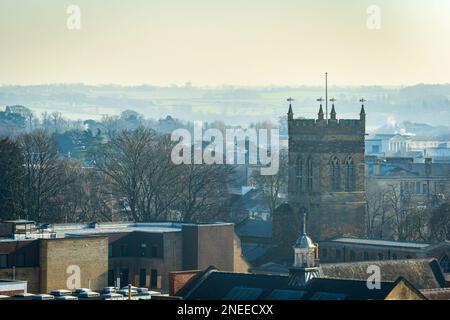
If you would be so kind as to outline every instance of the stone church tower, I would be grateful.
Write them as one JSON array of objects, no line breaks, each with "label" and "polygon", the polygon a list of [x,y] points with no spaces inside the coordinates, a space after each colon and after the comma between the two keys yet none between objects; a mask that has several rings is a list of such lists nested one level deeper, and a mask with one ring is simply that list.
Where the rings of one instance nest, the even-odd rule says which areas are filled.
[{"label": "stone church tower", "polygon": [[338,119],[333,98],[332,107],[329,118],[325,119],[322,104],[320,105],[317,119],[295,119],[291,103],[292,99],[289,99],[288,123],[289,143],[289,164],[288,203],[292,210],[294,216],[292,221],[301,221],[300,217],[305,210],[308,214],[308,220],[309,232],[314,239],[323,240],[339,236],[363,236],[365,231],[365,215],[366,209],[364,143],[365,137],[365,113],[363,104],[360,111],[359,119]]}]

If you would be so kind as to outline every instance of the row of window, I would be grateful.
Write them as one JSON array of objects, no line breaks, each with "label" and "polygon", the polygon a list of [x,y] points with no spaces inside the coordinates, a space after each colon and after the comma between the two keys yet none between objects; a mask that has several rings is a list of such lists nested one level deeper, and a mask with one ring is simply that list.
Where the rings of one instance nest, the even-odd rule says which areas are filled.
[{"label": "row of window", "polygon": [[401,195],[422,194],[424,195],[429,193],[429,187],[427,182],[423,182],[415,181],[417,182],[411,181],[402,181],[400,185],[400,191]]},{"label": "row of window", "polygon": [[[439,259],[439,263],[444,273],[450,273],[450,258],[445,254]],[[377,252],[376,256],[378,260],[385,260],[383,259],[392,260],[396,260],[400,258],[396,253],[386,255],[381,252]],[[343,255],[342,249],[335,249],[335,260],[341,260]],[[349,254],[349,261],[356,261],[356,252],[350,249]],[[327,258],[328,253],[327,249],[323,249],[319,252],[322,258]],[[363,253],[363,257],[362,261],[366,261],[370,260],[369,252],[365,251]],[[407,255],[402,258],[408,259],[412,259],[411,255]]]},{"label": "row of window", "polygon": [[[149,248],[146,243],[141,243],[138,249],[138,256],[155,258],[159,257],[159,253],[158,246],[156,245],[151,245]],[[119,254],[117,254],[117,251],[114,251],[115,246],[111,245],[109,245],[109,251],[108,253],[109,257],[118,257],[116,256],[125,257],[129,257],[130,255],[130,249],[128,244],[121,244]]]},{"label": "row of window", "polygon": [[[129,269],[123,268],[117,272],[114,270],[108,270],[108,286],[116,286],[120,285],[120,287],[128,286],[129,282],[130,274]],[[157,288],[158,284],[158,273],[157,269],[151,269],[150,272],[150,284],[149,284],[151,288]],[[147,270],[143,268],[139,270],[139,284],[138,282],[139,287],[147,287]],[[120,284],[118,283],[120,280]]]},{"label": "row of window", "polygon": [[[303,158],[299,157],[297,160],[296,168],[297,174],[297,182],[298,190],[301,192],[305,190],[309,191],[313,190],[314,165],[312,157],[308,157],[305,164]],[[344,185],[345,191],[350,192],[356,190],[356,179],[355,166],[353,158],[351,156],[346,159],[344,163],[345,177],[345,181]],[[330,159],[330,165],[331,173],[330,171],[331,181],[333,191],[342,191],[341,174],[341,164],[339,159],[335,156]],[[306,177],[306,186],[304,185],[305,181]]]},{"label": "row of window", "polygon": [[[378,260],[382,260],[387,259],[397,260],[399,258],[397,254],[387,255],[383,254],[382,252],[378,252],[376,256]],[[335,259],[340,261],[343,257],[343,250],[341,249],[336,249],[335,252]],[[349,255],[348,257],[350,261],[356,261],[356,252],[352,250],[349,251]],[[319,252],[323,258],[327,258],[328,254],[328,250],[327,249],[323,249]],[[364,261],[366,260],[370,260],[370,256],[368,251],[364,251],[362,260]],[[407,260],[413,258],[409,255],[404,256]]]},{"label": "row of window", "polygon": [[[27,266],[26,262],[25,255],[24,253],[19,253],[15,255],[15,261],[14,266],[17,267],[25,267]],[[9,258],[9,255],[7,254],[1,254],[0,252],[0,268],[8,268],[9,266],[8,262]]]}]

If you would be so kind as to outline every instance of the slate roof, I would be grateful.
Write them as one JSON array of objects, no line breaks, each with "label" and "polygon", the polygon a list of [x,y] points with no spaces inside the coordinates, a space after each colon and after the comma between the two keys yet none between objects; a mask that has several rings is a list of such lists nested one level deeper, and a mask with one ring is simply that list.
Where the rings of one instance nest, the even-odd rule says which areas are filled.
[{"label": "slate roof", "polygon": [[340,238],[335,238],[328,241],[323,241],[320,243],[331,242],[336,242],[354,244],[381,246],[397,247],[406,248],[420,249],[428,247],[432,244],[428,243],[414,242],[405,241],[383,240],[370,239],[360,238],[354,238],[342,237]]},{"label": "slate roof", "polygon": [[322,264],[320,267],[320,273],[321,277],[330,278],[348,279],[367,280],[368,275],[367,268],[371,265],[375,265],[380,267],[382,281],[395,281],[398,277],[402,277],[409,281],[416,289],[426,289],[441,288],[445,287],[445,279],[438,262],[436,259],[412,259],[410,260],[394,260],[374,261],[328,264]]},{"label": "slate roof", "polygon": [[[426,177],[426,169],[424,163],[413,163],[409,164],[397,163],[392,163],[382,162],[380,167],[381,171],[380,177]],[[431,177],[446,177],[450,176],[450,163],[431,163]],[[368,174],[372,177],[376,177],[373,170],[374,164],[373,162],[368,162]]]},{"label": "slate roof", "polygon": [[255,262],[260,259],[265,257],[268,253],[270,253],[273,248],[275,248],[275,246],[270,244],[265,244],[251,243],[243,242],[245,243],[241,243],[241,246],[242,254],[248,262],[252,263]]},{"label": "slate roof", "polygon": [[245,211],[264,212],[271,212],[264,200],[265,195],[261,190],[252,189],[243,195],[235,197],[235,201],[231,204],[231,211],[237,211],[241,210]]},{"label": "slate roof", "polygon": [[176,295],[188,300],[369,300],[381,300],[385,298],[400,281],[404,281],[409,287],[419,295],[421,293],[408,283],[408,281],[400,277],[393,281],[385,281],[381,282],[381,288],[376,290],[368,290],[366,280],[316,278],[309,281],[306,287],[302,288],[293,288],[288,286],[288,276],[280,275],[273,275],[221,272],[211,267],[190,280]]},{"label": "slate roof", "polygon": [[438,289],[428,289],[420,290],[421,293],[429,300],[450,300],[450,288],[440,288]]},{"label": "slate roof", "polygon": [[[230,300],[238,299],[245,300],[254,297],[255,291],[260,292],[255,298],[261,299],[276,289],[289,289],[287,276],[258,274],[222,272],[214,269],[209,269],[200,276],[191,278],[186,285],[176,295],[190,300],[195,299],[221,300],[226,298]],[[248,292],[244,293],[245,288],[258,289],[258,290],[247,290],[253,292]]]},{"label": "slate roof", "polygon": [[235,230],[238,236],[252,237],[265,238],[272,238],[272,224],[270,221],[259,219],[247,219],[235,226]]},{"label": "slate roof", "polygon": [[[382,281],[394,281],[399,277],[403,277],[408,281],[416,288],[421,290],[426,289],[442,288],[446,286],[446,281],[438,262],[436,259],[412,259],[408,260],[394,260],[372,261],[341,263],[321,264],[319,268],[321,278],[345,279],[360,280],[367,280],[368,275],[367,268],[371,265],[375,265],[380,267]],[[268,274],[272,273],[285,274],[289,274],[289,268],[285,265],[274,263],[271,263],[254,268],[255,272]]]},{"label": "slate roof", "polygon": [[388,295],[397,284],[397,282],[380,282],[380,289],[369,290],[367,286],[367,280],[334,279],[320,278],[316,278],[309,281],[307,287],[309,298],[312,300],[382,300]]}]

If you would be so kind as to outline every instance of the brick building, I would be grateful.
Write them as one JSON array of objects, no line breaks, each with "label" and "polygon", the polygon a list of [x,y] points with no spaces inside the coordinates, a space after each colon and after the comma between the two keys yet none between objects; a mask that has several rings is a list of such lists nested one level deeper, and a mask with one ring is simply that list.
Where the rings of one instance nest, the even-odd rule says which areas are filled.
[{"label": "brick building", "polygon": [[388,192],[397,192],[401,198],[420,206],[426,206],[430,204],[434,204],[449,197],[450,193],[450,163],[434,163],[431,158],[424,159],[424,162],[415,162],[414,158],[406,157],[391,157],[385,158],[367,157],[367,185],[371,192],[375,190],[384,190]]},{"label": "brick building", "polygon": [[48,233],[45,229],[36,229],[34,222],[18,220],[20,221],[8,221],[0,224],[0,264],[0,279],[14,279],[28,281],[28,291],[33,293],[48,292],[53,289],[68,288],[68,278],[79,269],[80,287],[90,287],[95,290],[101,289],[107,282],[108,258],[108,238],[104,236],[80,237],[65,237],[52,232]]},{"label": "brick building", "polygon": [[133,285],[167,291],[169,283],[168,272],[173,271],[200,269],[213,265],[225,270],[231,271],[245,267],[241,260],[240,248],[234,233],[234,225],[227,223],[202,224],[154,223],[106,223],[47,225],[37,227],[33,222],[19,221],[11,221],[0,224],[0,267],[0,278],[11,279],[14,270],[17,279],[27,280],[29,292],[47,292],[53,289],[67,289],[67,280],[70,275],[67,270],[71,266],[79,266],[81,274],[81,287],[88,287],[98,290],[108,285],[117,285],[124,286],[130,283]]}]

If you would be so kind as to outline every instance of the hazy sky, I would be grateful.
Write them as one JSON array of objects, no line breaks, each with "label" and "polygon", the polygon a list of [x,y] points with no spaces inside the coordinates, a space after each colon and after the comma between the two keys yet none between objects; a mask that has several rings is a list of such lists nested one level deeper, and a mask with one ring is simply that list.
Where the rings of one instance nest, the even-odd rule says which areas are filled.
[{"label": "hazy sky", "polygon": [[[182,84],[189,81],[196,85],[236,84],[241,85],[281,85],[322,84],[324,71],[330,72],[330,83],[339,85],[450,83],[450,0],[190,0],[0,0],[0,84],[23,84],[81,82],[89,84],[109,83],[126,84],[153,84],[157,85]],[[70,30],[66,27],[67,7],[73,3],[81,8],[81,30]],[[377,5],[381,10],[381,30],[369,30],[366,23],[369,16],[366,9],[371,5]]]}]

